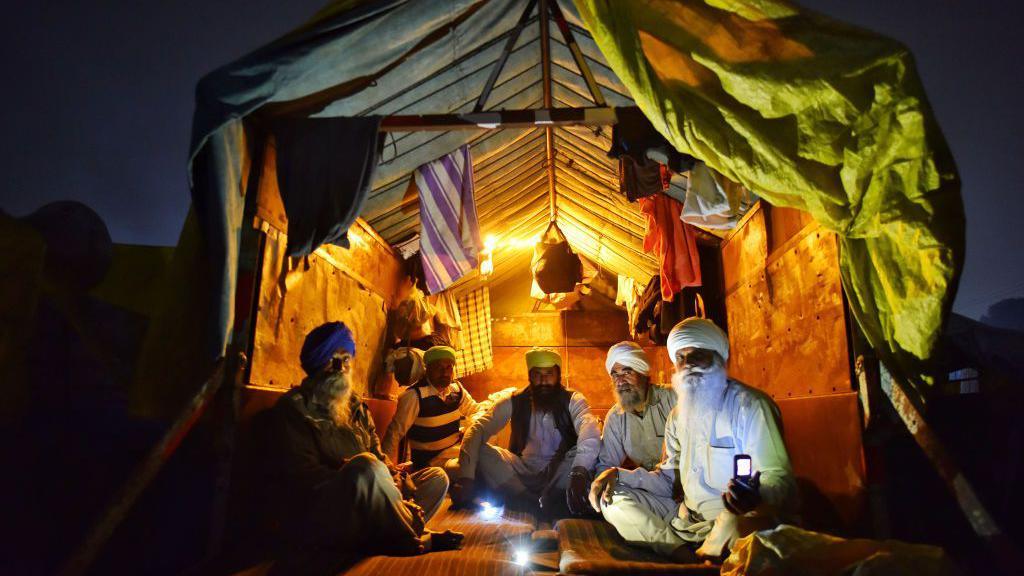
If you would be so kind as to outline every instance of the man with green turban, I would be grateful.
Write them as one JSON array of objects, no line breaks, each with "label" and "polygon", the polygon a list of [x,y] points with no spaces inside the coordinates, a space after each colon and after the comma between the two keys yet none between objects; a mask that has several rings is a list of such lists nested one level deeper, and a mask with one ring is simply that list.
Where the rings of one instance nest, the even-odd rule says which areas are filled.
[{"label": "man with green turban", "polygon": [[383,451],[394,458],[401,439],[407,437],[414,471],[433,466],[443,467],[450,475],[457,469],[462,429],[476,414],[479,408],[472,396],[454,377],[456,358],[455,350],[447,346],[433,346],[422,355],[425,368],[423,377],[399,395],[396,412],[384,436]]},{"label": "man with green turban", "polygon": [[[510,397],[499,401],[468,428],[459,457],[459,476],[452,488],[453,503],[458,507],[470,504],[477,492],[476,480],[478,475],[487,486],[505,498],[532,508],[537,504],[548,517],[559,517],[567,514],[584,514],[592,511],[587,499],[593,469],[600,447],[600,429],[586,399],[581,393],[565,388],[561,381],[562,357],[555,351],[535,348],[525,355],[530,384]],[[511,422],[510,448],[505,449],[486,442]]]}]

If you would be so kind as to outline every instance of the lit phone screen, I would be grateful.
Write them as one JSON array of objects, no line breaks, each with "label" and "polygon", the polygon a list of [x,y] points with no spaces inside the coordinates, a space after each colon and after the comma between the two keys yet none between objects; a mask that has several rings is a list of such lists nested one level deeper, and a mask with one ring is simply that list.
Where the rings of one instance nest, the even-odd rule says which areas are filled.
[{"label": "lit phone screen", "polygon": [[737,476],[751,476],[751,459],[741,459],[737,461]]}]

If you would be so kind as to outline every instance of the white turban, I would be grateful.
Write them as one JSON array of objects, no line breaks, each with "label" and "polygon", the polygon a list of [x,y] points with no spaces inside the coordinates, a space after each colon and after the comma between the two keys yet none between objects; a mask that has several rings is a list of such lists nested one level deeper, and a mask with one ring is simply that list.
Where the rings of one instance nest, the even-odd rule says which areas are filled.
[{"label": "white turban", "polygon": [[612,346],[608,351],[605,366],[609,374],[616,363],[630,368],[635,371],[645,375],[649,374],[650,366],[647,355],[641,347],[634,342],[628,341],[624,341]]},{"label": "white turban", "polygon": [[390,373],[394,373],[396,379],[400,385],[405,386],[417,383],[424,376],[425,372],[424,352],[418,349],[405,347],[395,349],[389,352],[385,359],[385,370]]},{"label": "white turban", "polygon": [[710,350],[719,354],[723,360],[727,360],[729,355],[729,344],[727,334],[711,321],[703,318],[692,317],[684,320],[674,326],[667,338],[667,346],[670,359],[675,364],[677,351],[686,348],[698,348]]}]

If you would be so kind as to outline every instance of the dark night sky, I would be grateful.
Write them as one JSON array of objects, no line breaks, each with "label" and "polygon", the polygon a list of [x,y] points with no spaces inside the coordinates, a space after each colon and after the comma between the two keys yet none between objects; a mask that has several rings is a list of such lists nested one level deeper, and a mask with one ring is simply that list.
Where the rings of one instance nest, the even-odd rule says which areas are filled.
[{"label": "dark night sky", "polygon": [[[6,177],[0,208],[19,216],[55,199],[78,199],[90,205],[105,218],[115,242],[174,245],[189,202],[185,168],[195,83],[203,74],[290,30],[315,12],[325,0],[237,0],[160,2],[57,2],[45,1],[20,3],[0,25],[2,53],[9,56],[1,113],[8,135],[0,144],[0,165]],[[978,318],[992,302],[1024,295],[1024,223],[1020,216],[1021,178],[1014,173],[1023,163],[1021,95],[1024,91],[1024,49],[1019,38],[1023,11],[1018,2],[914,0],[807,0],[803,5],[901,40],[914,51],[923,81],[960,168],[968,225],[967,261],[955,310]]]}]

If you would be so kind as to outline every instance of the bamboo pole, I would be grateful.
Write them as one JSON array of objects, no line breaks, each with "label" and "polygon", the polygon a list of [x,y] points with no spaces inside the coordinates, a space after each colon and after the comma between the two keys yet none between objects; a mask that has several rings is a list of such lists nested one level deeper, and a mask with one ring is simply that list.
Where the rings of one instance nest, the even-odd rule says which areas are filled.
[{"label": "bamboo pole", "polygon": [[215,364],[211,375],[203,384],[180,415],[126,481],[80,545],[58,573],[64,576],[76,576],[86,573],[98,556],[103,547],[130,511],[142,493],[180,445],[182,441],[202,415],[225,379],[224,359],[220,358]]}]

